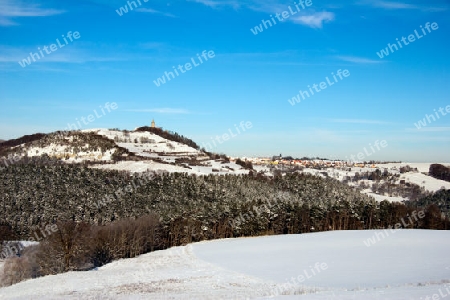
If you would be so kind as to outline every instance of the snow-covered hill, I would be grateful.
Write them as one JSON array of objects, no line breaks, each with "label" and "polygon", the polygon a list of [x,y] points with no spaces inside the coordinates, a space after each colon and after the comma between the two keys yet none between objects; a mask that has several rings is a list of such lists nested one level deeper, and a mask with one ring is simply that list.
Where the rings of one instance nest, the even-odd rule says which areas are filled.
[{"label": "snow-covered hill", "polygon": [[[26,281],[0,290],[0,299],[285,299],[425,299],[450,294],[450,259],[447,253],[450,246],[450,232],[425,230],[371,231],[338,231],[307,234],[219,240],[199,243],[146,254],[136,258],[117,261],[96,270],[85,272],[73,272]],[[367,247],[369,239],[375,242]]]},{"label": "snow-covered hill", "polygon": [[134,153],[144,157],[156,157],[160,154],[167,154],[172,155],[177,154],[180,156],[200,156],[205,155],[201,151],[178,142],[171,141],[150,132],[127,132],[115,130],[99,129],[89,129],[82,132],[92,132],[106,137],[111,140],[116,142],[120,146],[125,148]]},{"label": "snow-covered hill", "polygon": [[45,135],[43,134],[36,134],[36,138],[29,142],[20,142],[24,138],[11,142],[16,146],[9,147],[3,146],[1,150],[5,154],[8,164],[12,164],[19,159],[25,157],[39,157],[43,155],[53,158],[59,159],[67,163],[77,163],[85,161],[96,161],[100,162],[107,161],[111,161],[113,154],[124,153],[124,149],[121,150],[117,145],[107,139],[97,135],[84,133],[77,131],[71,131],[69,132],[57,132]]},{"label": "snow-covered hill", "polygon": [[202,151],[182,143],[164,138],[157,134],[146,131],[126,131],[102,129],[88,129],[80,131],[58,132],[43,136],[42,138],[7,149],[8,153],[6,166],[12,164],[20,158],[25,157],[39,157],[43,155],[61,160],[66,163],[75,163],[90,162],[90,167],[138,172],[163,170],[169,172],[185,172],[191,174],[241,174],[249,172],[233,162],[226,162],[222,160],[213,160]]},{"label": "snow-covered hill", "polygon": [[[153,171],[162,170],[169,172],[182,172],[199,175],[208,174],[246,174],[249,172],[235,163],[211,160],[204,152],[178,142],[171,141],[150,132],[126,132],[114,130],[100,129],[90,129],[85,131],[104,136],[113,141],[119,146],[126,149],[131,153],[144,158],[139,161],[123,161],[112,164],[102,164],[94,167],[106,169],[125,170],[132,172],[141,172],[149,170]],[[181,163],[177,160],[187,159],[192,161],[192,163]]]}]

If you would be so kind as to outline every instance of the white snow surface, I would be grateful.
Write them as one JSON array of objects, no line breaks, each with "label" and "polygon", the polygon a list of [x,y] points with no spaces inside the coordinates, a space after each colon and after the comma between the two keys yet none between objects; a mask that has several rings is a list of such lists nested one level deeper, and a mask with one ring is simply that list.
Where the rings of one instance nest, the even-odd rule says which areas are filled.
[{"label": "white snow surface", "polygon": [[[392,170],[399,169],[400,167],[408,165],[413,168],[417,168],[419,173],[415,172],[410,172],[401,174],[400,178],[412,183],[416,184],[422,187],[423,186],[426,190],[434,192],[439,190],[443,187],[446,189],[450,189],[450,182],[445,181],[437,179],[421,173],[428,173],[431,163],[389,163],[391,164],[377,165],[382,171],[386,167],[392,174]],[[450,164],[446,163],[440,163],[446,166],[450,166]]]},{"label": "white snow surface", "polygon": [[[122,161],[115,163],[92,166],[94,168],[118,170],[123,170],[133,172],[140,172],[162,170],[169,172],[180,172],[199,175],[216,174],[248,174],[249,171],[234,163],[223,163],[212,160],[202,152],[184,144],[171,141],[149,132],[129,132],[127,133],[120,131],[104,129],[88,129],[83,132],[94,132],[97,134],[102,135],[112,140],[118,139],[117,145],[126,149],[133,153],[142,157],[148,157],[148,160],[138,161]],[[181,165],[167,164],[174,163],[176,158],[184,158],[191,157],[195,158],[202,163],[202,165],[185,167]],[[150,143],[141,143],[142,138],[152,141]],[[157,158],[168,163],[162,163],[151,160]],[[133,142],[119,142],[127,140]]]},{"label": "white snow surface", "polygon": [[[348,176],[353,177],[357,173],[372,172],[377,169],[379,169],[383,172],[386,168],[390,174],[400,174],[397,184],[399,184],[401,180],[405,180],[406,183],[412,183],[424,188],[426,191],[435,192],[443,188],[446,189],[450,189],[450,182],[445,181],[434,178],[422,173],[428,173],[431,163],[391,163],[387,164],[379,164],[374,168],[350,167],[351,171],[346,170],[349,168],[340,169],[338,168],[327,168],[322,170],[318,170],[304,167],[303,172],[318,176],[325,177],[322,172],[328,173],[328,176],[342,181]],[[363,193],[373,197],[375,200],[380,201],[386,200],[392,202],[401,202],[409,199],[396,196],[381,195],[374,193],[369,189],[367,189],[362,191]],[[401,174],[398,170],[402,167],[408,165],[413,168],[417,168],[418,172],[409,172]],[[369,180],[364,180],[367,184],[371,185],[373,182]],[[349,182],[349,186],[355,186],[355,183]],[[449,166],[449,164],[441,163],[442,165]]]},{"label": "white snow surface", "polygon": [[[132,142],[117,142],[118,145],[127,149],[132,152],[142,156],[153,157],[152,152],[157,153],[161,152],[166,153],[173,153],[185,155],[200,155],[202,152],[184,144],[168,140],[158,135],[148,132],[129,132],[127,133],[120,131],[104,129],[88,129],[83,132],[93,132],[106,137],[111,140],[118,138],[119,140],[128,139]],[[141,143],[140,138],[146,138],[153,141],[151,143]]]},{"label": "white snow surface", "polygon": [[373,192],[369,189],[366,189],[361,192],[363,193],[374,198],[375,200],[380,202],[386,200],[390,202],[401,202],[406,201],[409,199],[398,196],[394,196],[380,195]]},{"label": "white snow surface", "polygon": [[[220,175],[227,174],[248,174],[249,171],[234,163],[222,163],[214,161],[205,161],[203,166],[191,166],[188,168],[179,165],[165,164],[149,160],[145,160],[143,161],[121,161],[114,164],[104,164],[91,166],[91,168],[97,168],[111,170],[123,170],[135,173],[150,171],[165,171],[171,173],[175,172],[201,175],[216,174]],[[220,170],[214,173],[213,169]],[[231,168],[235,171],[225,168],[227,167]]]},{"label": "white snow surface", "polygon": [[[98,269],[86,272],[72,272],[30,280],[8,287],[0,289],[0,299],[284,299],[425,299],[436,294],[435,299],[442,299],[450,294],[450,258],[448,254],[450,231],[412,230],[399,230],[394,232],[375,230],[362,231],[339,231],[305,234],[217,240],[197,243],[142,255],[136,258],[119,260]],[[368,247],[366,243],[371,237],[375,243]]]},{"label": "white snow surface", "polygon": [[[85,152],[87,151],[79,151],[78,153],[74,154],[71,146],[61,145],[53,143],[49,145],[44,147],[31,147],[28,149],[26,154],[30,157],[39,156],[46,154],[52,157],[56,157],[62,159],[66,162],[82,162],[87,160],[110,161],[113,153],[116,151],[113,149],[102,152],[100,150]],[[66,159],[64,158],[69,157]]]}]

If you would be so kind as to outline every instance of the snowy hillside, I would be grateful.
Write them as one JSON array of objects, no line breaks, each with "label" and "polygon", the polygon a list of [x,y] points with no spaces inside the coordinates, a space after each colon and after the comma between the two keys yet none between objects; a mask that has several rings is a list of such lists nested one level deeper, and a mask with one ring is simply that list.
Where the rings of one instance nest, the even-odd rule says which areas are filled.
[{"label": "snowy hillside", "polygon": [[[443,187],[446,189],[450,189],[450,182],[444,181],[445,180],[440,180],[424,174],[422,173],[428,173],[431,163],[401,163],[399,164],[393,164],[379,165],[380,168],[387,168],[391,172],[397,172],[402,167],[408,165],[413,168],[417,168],[418,173],[410,172],[403,174],[401,174],[400,178],[405,180],[423,187],[429,191],[437,191]],[[442,165],[450,165],[444,163]]]},{"label": "snowy hillside", "polygon": [[[178,172],[200,175],[215,174],[248,174],[249,171],[234,163],[225,163],[218,161],[210,160],[204,161],[199,165],[192,166],[186,165],[181,165],[166,163],[160,163],[149,159],[150,160],[136,161],[123,161],[112,164],[104,164],[92,166],[94,168],[98,168],[110,170],[123,170],[131,172],[160,171],[166,171],[171,173]],[[170,155],[167,159],[171,159]]]},{"label": "snowy hillside", "polygon": [[164,154],[177,154],[181,156],[192,155],[197,156],[202,155],[202,152],[186,145],[174,141],[170,141],[150,132],[126,132],[114,130],[100,129],[89,129],[82,132],[92,132],[106,137],[111,140],[116,142],[119,146],[123,147],[136,154],[146,157],[156,157],[159,153]]},{"label": "snowy hillside", "polygon": [[26,157],[39,157],[45,155],[51,158],[58,159],[66,163],[82,163],[88,161],[93,168],[98,168],[139,172],[163,170],[169,172],[183,172],[191,174],[248,174],[247,170],[232,162],[226,162],[222,160],[213,160],[203,152],[185,144],[164,138],[154,133],[146,131],[128,131],[101,129],[89,129],[80,131],[57,132],[46,135],[32,142],[19,144],[6,150],[9,154],[5,157],[10,161],[5,164],[10,165],[20,158]]},{"label": "snowy hillside", "polygon": [[136,258],[117,261],[96,270],[85,272],[73,272],[26,281],[0,290],[0,299],[195,299],[388,299],[425,299],[434,295],[448,295],[450,290],[450,259],[447,254],[450,243],[450,232],[425,230],[371,231],[337,231],[297,235],[270,236],[254,238],[228,239],[198,243],[143,255]]},{"label": "snowy hillside", "polygon": [[53,158],[61,160],[67,163],[78,163],[86,161],[99,161],[97,162],[112,161],[113,154],[126,154],[125,149],[121,149],[114,143],[103,137],[89,133],[84,133],[77,131],[71,131],[69,132],[57,132],[46,135],[41,134],[41,136],[30,142],[23,143],[17,142],[16,146],[3,148],[3,152],[8,160],[10,164],[22,157],[39,157],[43,155]]},{"label": "snowy hillside", "polygon": [[[434,178],[428,175],[428,171],[430,167],[431,163],[390,163],[376,165],[376,168],[362,167],[328,168],[320,170],[309,168],[304,168],[302,172],[318,176],[325,177],[324,173],[329,177],[334,178],[340,181],[343,181],[349,178],[353,178],[357,173],[360,174],[367,172],[371,173],[376,169],[383,171],[386,170],[390,175],[399,176],[394,183],[398,185],[403,181],[407,184],[413,184],[417,185],[425,191],[434,192],[444,189],[450,189],[450,182]],[[359,180],[355,182],[350,180],[348,184],[355,187],[359,186],[362,182],[370,188],[363,188],[362,192],[374,198],[378,201],[387,200],[391,202],[401,202],[409,199],[408,197],[394,196],[390,196],[388,193],[384,194],[378,194],[373,192],[370,187],[375,183],[371,180]],[[410,166],[413,170],[417,168],[417,171],[413,171],[402,173],[400,173],[400,167]],[[381,184],[385,183],[385,181],[381,180]]]},{"label": "snowy hillside", "polygon": [[[181,143],[168,140],[150,132],[126,132],[114,130],[100,129],[91,129],[84,132],[92,132],[104,136],[113,141],[119,146],[140,157],[145,158],[140,161],[124,161],[113,164],[105,164],[94,166],[103,169],[126,170],[132,172],[154,171],[161,170],[169,172],[182,172],[199,175],[215,173],[218,174],[247,174],[248,170],[243,169],[242,167],[232,162],[228,163],[212,160],[203,152]],[[177,163],[178,159],[190,159],[195,163]]]}]

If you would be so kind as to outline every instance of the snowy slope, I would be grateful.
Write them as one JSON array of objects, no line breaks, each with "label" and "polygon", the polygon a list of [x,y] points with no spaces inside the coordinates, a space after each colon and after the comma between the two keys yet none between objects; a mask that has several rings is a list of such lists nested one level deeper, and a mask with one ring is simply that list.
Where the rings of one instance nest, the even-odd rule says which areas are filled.
[{"label": "snowy slope", "polygon": [[[248,170],[245,170],[240,166],[234,163],[223,163],[212,160],[207,156],[203,152],[181,143],[171,141],[149,132],[124,132],[115,130],[101,129],[88,129],[83,132],[93,132],[97,134],[102,135],[115,142],[119,146],[125,148],[129,151],[141,157],[148,158],[148,160],[134,161],[123,161],[112,164],[103,164],[92,167],[97,168],[119,170],[124,170],[132,172],[142,172],[148,170],[156,171],[157,170],[163,170],[169,172],[182,172],[190,174],[202,175],[213,174],[248,174]],[[200,164],[186,167],[175,163],[177,158],[193,158]],[[154,160],[159,160],[165,163],[159,162]],[[147,142],[140,142],[144,139]]]},{"label": "snowy slope", "polygon": [[[434,192],[437,191],[443,187],[446,189],[450,189],[450,182],[443,181],[421,173],[428,173],[431,163],[390,163],[388,164],[380,164],[375,166],[382,171],[386,168],[390,174],[400,174],[399,169],[404,166],[408,165],[412,168],[417,168],[419,172],[409,172],[401,174],[399,181],[404,180],[407,182],[413,183],[425,188],[426,190]],[[350,171],[346,171],[335,168],[329,168],[325,170],[329,175],[331,177],[338,179],[342,181],[346,176],[354,176],[356,172],[360,173],[367,172],[373,172],[375,168],[368,168],[352,167]],[[321,171],[305,168],[304,172],[316,175],[320,175]],[[442,165],[448,165],[447,163]]]},{"label": "snowy slope", "polygon": [[111,149],[104,152],[99,150],[93,151],[79,151],[77,154],[73,153],[71,146],[65,146],[56,144],[52,144],[44,147],[30,147],[27,151],[27,156],[31,157],[36,156],[40,156],[44,154],[60,159],[63,159],[63,161],[68,163],[77,162],[82,162],[86,160],[107,161],[111,161],[112,154],[115,152],[115,149]]},{"label": "snowy slope", "polygon": [[[393,170],[398,170],[402,167],[408,165],[413,168],[417,168],[419,173],[410,172],[401,174],[400,178],[412,183],[416,184],[422,187],[423,186],[426,190],[431,191],[437,191],[443,187],[446,189],[450,189],[450,182],[445,181],[437,179],[427,175],[421,173],[428,173],[431,163],[402,163],[400,164],[391,164],[379,165],[380,168],[388,168],[389,172],[394,173]],[[450,164],[441,163],[447,166]]]},{"label": "snowy slope", "polygon": [[[26,281],[0,290],[0,299],[274,299],[423,299],[450,290],[450,258],[447,253],[450,243],[450,231],[403,230],[387,235],[385,231],[372,231],[341,231],[296,235],[218,240],[198,243],[143,255],[137,258],[117,261],[96,270],[87,272],[73,272]],[[368,239],[373,239],[376,232],[379,236],[370,247],[366,245]],[[381,238],[380,233],[386,234]]]},{"label": "snowy slope", "polygon": [[[94,146],[89,143],[94,137],[82,137],[79,132],[66,132],[62,133],[56,132],[43,137],[41,140],[23,144],[10,148],[13,152],[7,156],[10,158],[12,156],[18,159],[25,156],[32,157],[38,157],[45,154],[53,158],[60,159],[67,163],[79,163],[87,160],[92,161],[99,161],[103,162],[112,160],[112,156],[116,151],[112,143],[103,147]],[[11,159],[8,160],[13,163]]]},{"label": "snowy slope", "polygon": [[450,182],[445,181],[434,178],[430,176],[419,173],[407,173],[401,175],[400,179],[404,179],[407,181],[405,182],[410,182],[418,185],[422,187],[423,186],[426,190],[431,191],[437,191],[443,187],[446,189],[450,189]]},{"label": "snowy slope", "polygon": [[[355,176],[355,173],[359,173],[372,172],[378,168],[383,172],[386,168],[389,173],[395,175],[399,173],[400,177],[395,183],[399,185],[401,180],[405,180],[406,183],[412,183],[424,188],[426,191],[435,192],[443,188],[446,189],[450,189],[450,182],[440,180],[424,174],[422,173],[428,173],[431,163],[390,163],[388,164],[382,164],[376,165],[376,168],[351,167],[351,171],[348,171],[348,168],[328,168],[321,170],[308,168],[304,168],[302,172],[318,176],[324,177],[323,172],[327,172],[329,177],[342,181],[348,176],[351,177]],[[379,195],[371,191],[371,189],[366,189],[361,192],[374,198],[378,201],[386,200],[392,202],[401,202],[409,199],[398,196]],[[401,167],[407,166],[408,164],[412,169],[417,168],[418,172],[409,172],[401,174],[399,171]],[[363,181],[370,186],[372,185],[373,181],[367,180]],[[355,186],[355,182],[347,182],[351,186]],[[356,185],[359,185],[359,181]]]},{"label": "snowy slope", "polygon": [[[221,164],[221,163],[213,161],[205,161],[203,166],[191,166],[188,168],[179,165],[165,164],[149,160],[145,160],[143,161],[121,161],[114,164],[104,164],[91,167],[93,168],[97,168],[113,170],[124,170],[132,172],[158,171],[166,171],[170,173],[176,172],[200,175],[216,174],[220,175],[227,174],[247,174],[250,172],[248,170],[242,169],[242,167],[236,164],[232,163]],[[227,166],[234,169],[234,172],[226,168]],[[213,169],[220,170],[217,172],[213,172]]]},{"label": "snowy slope", "polygon": [[[145,157],[155,157],[158,153],[177,154],[181,156],[188,155],[192,155],[197,156],[202,154],[202,152],[184,144],[168,140],[150,132],[124,132],[115,130],[99,129],[88,129],[83,132],[93,132],[97,134],[102,135],[113,141],[116,139],[118,145],[127,149],[132,152]],[[141,143],[142,137],[151,140],[151,143]]]}]

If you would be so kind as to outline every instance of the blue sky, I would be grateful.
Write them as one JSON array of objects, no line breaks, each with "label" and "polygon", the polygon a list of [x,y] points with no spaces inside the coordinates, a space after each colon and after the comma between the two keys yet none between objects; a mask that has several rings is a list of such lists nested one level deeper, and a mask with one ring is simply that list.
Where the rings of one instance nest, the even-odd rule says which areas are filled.
[{"label": "blue sky", "polygon": [[[106,103],[116,102],[118,108],[99,117],[80,128],[113,128],[130,129],[149,124],[154,118],[157,125],[191,138],[201,145],[230,131],[236,135],[209,150],[234,156],[308,155],[344,159],[363,151],[378,141],[385,140],[389,146],[371,151],[366,159],[436,162],[450,162],[450,114],[445,110],[450,104],[449,92],[450,68],[449,48],[450,34],[450,3],[444,0],[427,2],[419,1],[398,2],[374,0],[361,0],[338,2],[313,0],[298,11],[293,1],[271,0],[265,1],[255,0],[239,1],[197,0],[187,1],[135,0],[137,7],[122,0],[47,1],[43,0],[0,0],[0,138],[7,139],[38,132],[50,132],[67,128],[68,124],[87,117]],[[290,104],[289,100],[316,84],[326,81],[326,76],[334,83],[298,103]],[[153,82],[179,66],[193,61],[198,65],[159,86]],[[45,46],[55,45],[57,39],[64,45],[23,67],[19,63]],[[416,34],[421,37],[392,51],[382,59],[377,53],[404,37]],[[277,23],[255,35],[251,29],[270,19],[271,14]],[[213,51],[214,57],[200,63],[197,57],[204,51]],[[239,133],[234,128],[242,122],[251,122],[251,128]],[[345,70],[351,75],[333,82],[332,75]],[[70,31],[79,33],[79,39],[63,41]],[[289,12],[283,20],[276,19],[275,13]],[[129,11],[120,16],[117,10],[126,5]],[[426,124],[419,129],[415,126],[421,119]],[[432,22],[439,28],[429,29]]]}]

